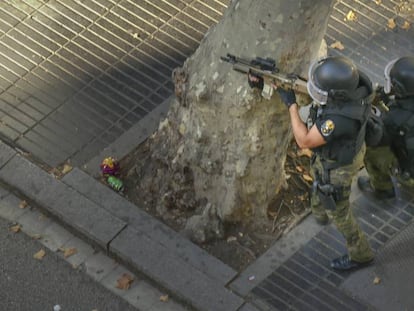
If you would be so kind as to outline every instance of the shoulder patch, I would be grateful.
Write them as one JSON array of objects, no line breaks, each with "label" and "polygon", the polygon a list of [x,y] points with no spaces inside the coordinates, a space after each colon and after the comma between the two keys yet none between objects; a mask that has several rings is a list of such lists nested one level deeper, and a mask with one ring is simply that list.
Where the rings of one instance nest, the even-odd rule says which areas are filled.
[{"label": "shoulder patch", "polygon": [[321,126],[321,132],[324,137],[328,136],[334,131],[335,127],[335,125],[333,121],[329,119],[328,118]]}]

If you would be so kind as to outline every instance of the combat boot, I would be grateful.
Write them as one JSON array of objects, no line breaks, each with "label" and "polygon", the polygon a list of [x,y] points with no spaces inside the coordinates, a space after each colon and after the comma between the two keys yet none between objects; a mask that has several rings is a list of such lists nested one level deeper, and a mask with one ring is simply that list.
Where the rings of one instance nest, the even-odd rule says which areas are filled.
[{"label": "combat boot", "polygon": [[331,261],[331,268],[338,270],[344,271],[362,268],[367,266],[373,263],[373,259],[370,260],[366,262],[358,262],[351,259],[348,254],[346,254]]},{"label": "combat boot", "polygon": [[385,190],[378,190],[373,188],[371,184],[370,179],[368,176],[359,176],[357,182],[358,187],[362,192],[366,193],[370,193],[373,194],[375,198],[380,199],[378,200],[390,199],[395,197],[395,193],[394,188],[389,189]]}]

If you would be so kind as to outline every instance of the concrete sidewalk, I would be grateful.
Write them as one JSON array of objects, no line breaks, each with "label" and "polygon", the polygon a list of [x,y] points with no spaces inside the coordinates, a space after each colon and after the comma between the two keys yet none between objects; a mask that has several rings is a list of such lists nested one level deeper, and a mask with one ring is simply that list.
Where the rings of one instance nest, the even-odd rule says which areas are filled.
[{"label": "concrete sidewalk", "polygon": [[47,172],[4,143],[0,143],[0,179],[4,186],[38,207],[49,216],[62,224],[79,237],[127,266],[132,270],[143,274],[178,300],[198,310],[237,310],[243,307],[247,310],[243,298],[232,292],[227,286],[237,274],[237,272],[175,232],[164,224],[153,218],[89,175],[77,168],[71,171],[60,180]]},{"label": "concrete sidewalk", "polygon": [[[92,176],[98,172],[99,156],[92,160],[86,168],[89,173],[76,167],[60,180],[46,171],[6,144],[0,142],[0,181],[6,189],[26,199],[77,236],[110,257],[115,259],[134,272],[144,276],[156,287],[148,287],[146,291],[156,297],[160,292],[167,293],[187,309],[203,310],[245,310],[409,310],[414,308],[414,300],[407,284],[411,284],[414,279],[411,267],[412,255],[414,200],[413,194],[402,191],[400,200],[391,200],[383,202],[361,195],[354,186],[352,190],[355,213],[373,248],[377,251],[376,264],[366,269],[352,273],[338,273],[329,269],[329,260],[345,251],[344,241],[332,225],[324,227],[318,226],[310,216],[287,235],[283,237],[251,265],[239,273],[207,253],[102,184]],[[131,146],[128,141],[142,130],[139,125],[128,132],[105,152],[117,155],[126,154]],[[0,206],[4,206],[5,198],[0,201]]]},{"label": "concrete sidewalk", "polygon": [[[412,282],[414,276],[410,268],[413,259],[411,245],[414,232],[412,221],[414,213],[414,196],[401,190],[401,199],[380,202],[360,194],[354,185],[353,192],[353,204],[354,212],[377,254],[376,264],[369,268],[351,273],[339,273],[328,268],[330,259],[345,252],[344,240],[332,225],[321,227],[310,217],[281,239],[251,265],[239,273],[186,239],[156,219],[147,214],[79,168],[75,168],[60,179],[52,175],[6,144],[0,143],[0,180],[4,188],[27,200],[77,236],[110,257],[123,264],[132,271],[143,275],[160,289],[187,308],[201,311],[278,310],[408,310],[414,307],[411,291],[404,285]],[[376,277],[380,280],[379,284],[373,284]]]}]

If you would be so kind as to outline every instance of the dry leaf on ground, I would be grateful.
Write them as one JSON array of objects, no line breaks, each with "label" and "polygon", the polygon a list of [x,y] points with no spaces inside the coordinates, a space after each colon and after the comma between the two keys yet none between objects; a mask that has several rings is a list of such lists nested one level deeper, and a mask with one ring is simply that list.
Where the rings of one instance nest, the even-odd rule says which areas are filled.
[{"label": "dry leaf on ground", "polygon": [[357,16],[351,9],[347,14],[345,20],[346,21],[355,21],[357,20]]},{"label": "dry leaf on ground", "polygon": [[67,258],[77,253],[77,249],[75,248],[67,248],[63,250],[64,259],[65,258]]},{"label": "dry leaf on ground", "polygon": [[396,27],[396,24],[394,19],[392,18],[388,20],[388,25],[387,23],[388,28],[393,29]]},{"label": "dry leaf on ground", "polygon": [[229,236],[227,239],[227,243],[233,242],[238,240],[237,239],[237,238],[233,236]]},{"label": "dry leaf on ground", "polygon": [[126,273],[124,273],[117,281],[116,289],[117,288],[126,290],[130,288],[130,286],[134,279],[132,276]]},{"label": "dry leaf on ground", "polygon": [[403,25],[401,27],[402,29],[407,30],[410,28],[411,24],[409,22],[405,21]]},{"label": "dry leaf on ground", "polygon": [[313,180],[313,179],[310,175],[306,174],[303,174],[302,176],[305,181],[312,182]]},{"label": "dry leaf on ground", "polygon": [[375,277],[373,281],[373,284],[377,285],[378,284],[382,281],[381,280],[379,277]]},{"label": "dry leaf on ground", "polygon": [[72,170],[72,166],[68,165],[69,164],[64,164],[62,171],[62,174],[65,174],[71,171]]},{"label": "dry leaf on ground", "polygon": [[336,41],[334,42],[329,46],[332,48],[340,50],[344,50],[344,46],[340,41]]},{"label": "dry leaf on ground", "polygon": [[20,200],[19,207],[19,208],[23,209],[27,207],[28,205],[27,201],[23,200],[21,202]]},{"label": "dry leaf on ground", "polygon": [[382,0],[374,0],[377,5],[380,5],[382,2]]},{"label": "dry leaf on ground", "polygon": [[35,234],[31,235],[31,238],[35,240],[38,240],[42,238],[43,237],[39,234]]},{"label": "dry leaf on ground", "polygon": [[17,233],[21,230],[21,226],[17,224],[18,225],[14,225],[9,228],[10,231],[16,233]]},{"label": "dry leaf on ground", "polygon": [[38,260],[42,260],[46,254],[46,252],[42,249],[39,251],[35,254],[34,254],[33,258],[37,259]]},{"label": "dry leaf on ground", "polygon": [[303,172],[304,171],[303,167],[299,166],[296,166],[296,170],[299,172]]},{"label": "dry leaf on ground", "polygon": [[164,295],[160,296],[160,301],[165,302],[167,302],[169,300],[169,296],[167,295]]}]

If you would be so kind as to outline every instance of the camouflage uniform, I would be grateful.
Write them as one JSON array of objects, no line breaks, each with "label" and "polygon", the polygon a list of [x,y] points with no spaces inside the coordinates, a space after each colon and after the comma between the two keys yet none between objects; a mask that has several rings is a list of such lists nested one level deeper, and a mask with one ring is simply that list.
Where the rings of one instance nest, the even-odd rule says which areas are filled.
[{"label": "camouflage uniform", "polygon": [[[337,104],[333,102],[327,105],[311,108],[307,124],[308,128],[315,126],[324,139],[326,143],[313,149],[314,156],[311,162],[311,173],[314,181],[314,185],[311,197],[311,209],[316,219],[322,223],[330,217],[338,229],[345,238],[350,259],[356,262],[363,263],[369,262],[373,259],[374,255],[364,234],[360,228],[351,210],[349,199],[352,181],[363,166],[364,157],[366,148],[364,142],[366,125],[371,107],[368,100],[361,98]],[[362,85],[366,85],[368,90],[372,91],[369,78],[359,80]],[[329,186],[331,190],[324,193],[325,186]],[[366,75],[359,73],[361,77]]]},{"label": "camouflage uniform", "polygon": [[397,169],[403,173],[395,175],[399,183],[407,187],[414,188],[413,171],[414,173],[413,161],[414,113],[414,98],[411,97],[406,99],[400,99],[393,101],[389,107],[389,112],[385,112],[382,116],[385,129],[385,133],[383,139],[378,146],[372,147],[368,147],[364,161],[367,171],[369,175],[371,184],[374,189],[381,191],[393,189],[393,184],[390,175]]},{"label": "camouflage uniform", "polygon": [[388,146],[379,146],[377,147],[367,147],[366,154],[364,160],[366,169],[370,177],[370,181],[373,188],[380,191],[386,191],[393,188],[393,184],[390,175],[393,169],[397,167],[397,159]]},{"label": "camouflage uniform", "polygon": [[[356,156],[351,164],[336,168],[329,171],[330,182],[337,187],[342,188],[342,195],[336,201],[336,206],[335,210],[327,209],[321,205],[317,192],[313,190],[311,197],[311,206],[314,216],[319,219],[323,219],[327,217],[331,218],[339,231],[342,233],[346,240],[347,246],[351,259],[358,262],[366,262],[371,260],[374,256],[372,251],[364,234],[357,223],[350,207],[349,199],[352,181],[363,165],[363,161],[365,152],[365,146],[363,146]],[[316,155],[311,164],[311,172],[312,176],[316,181],[322,174],[323,168],[320,156]]]}]

